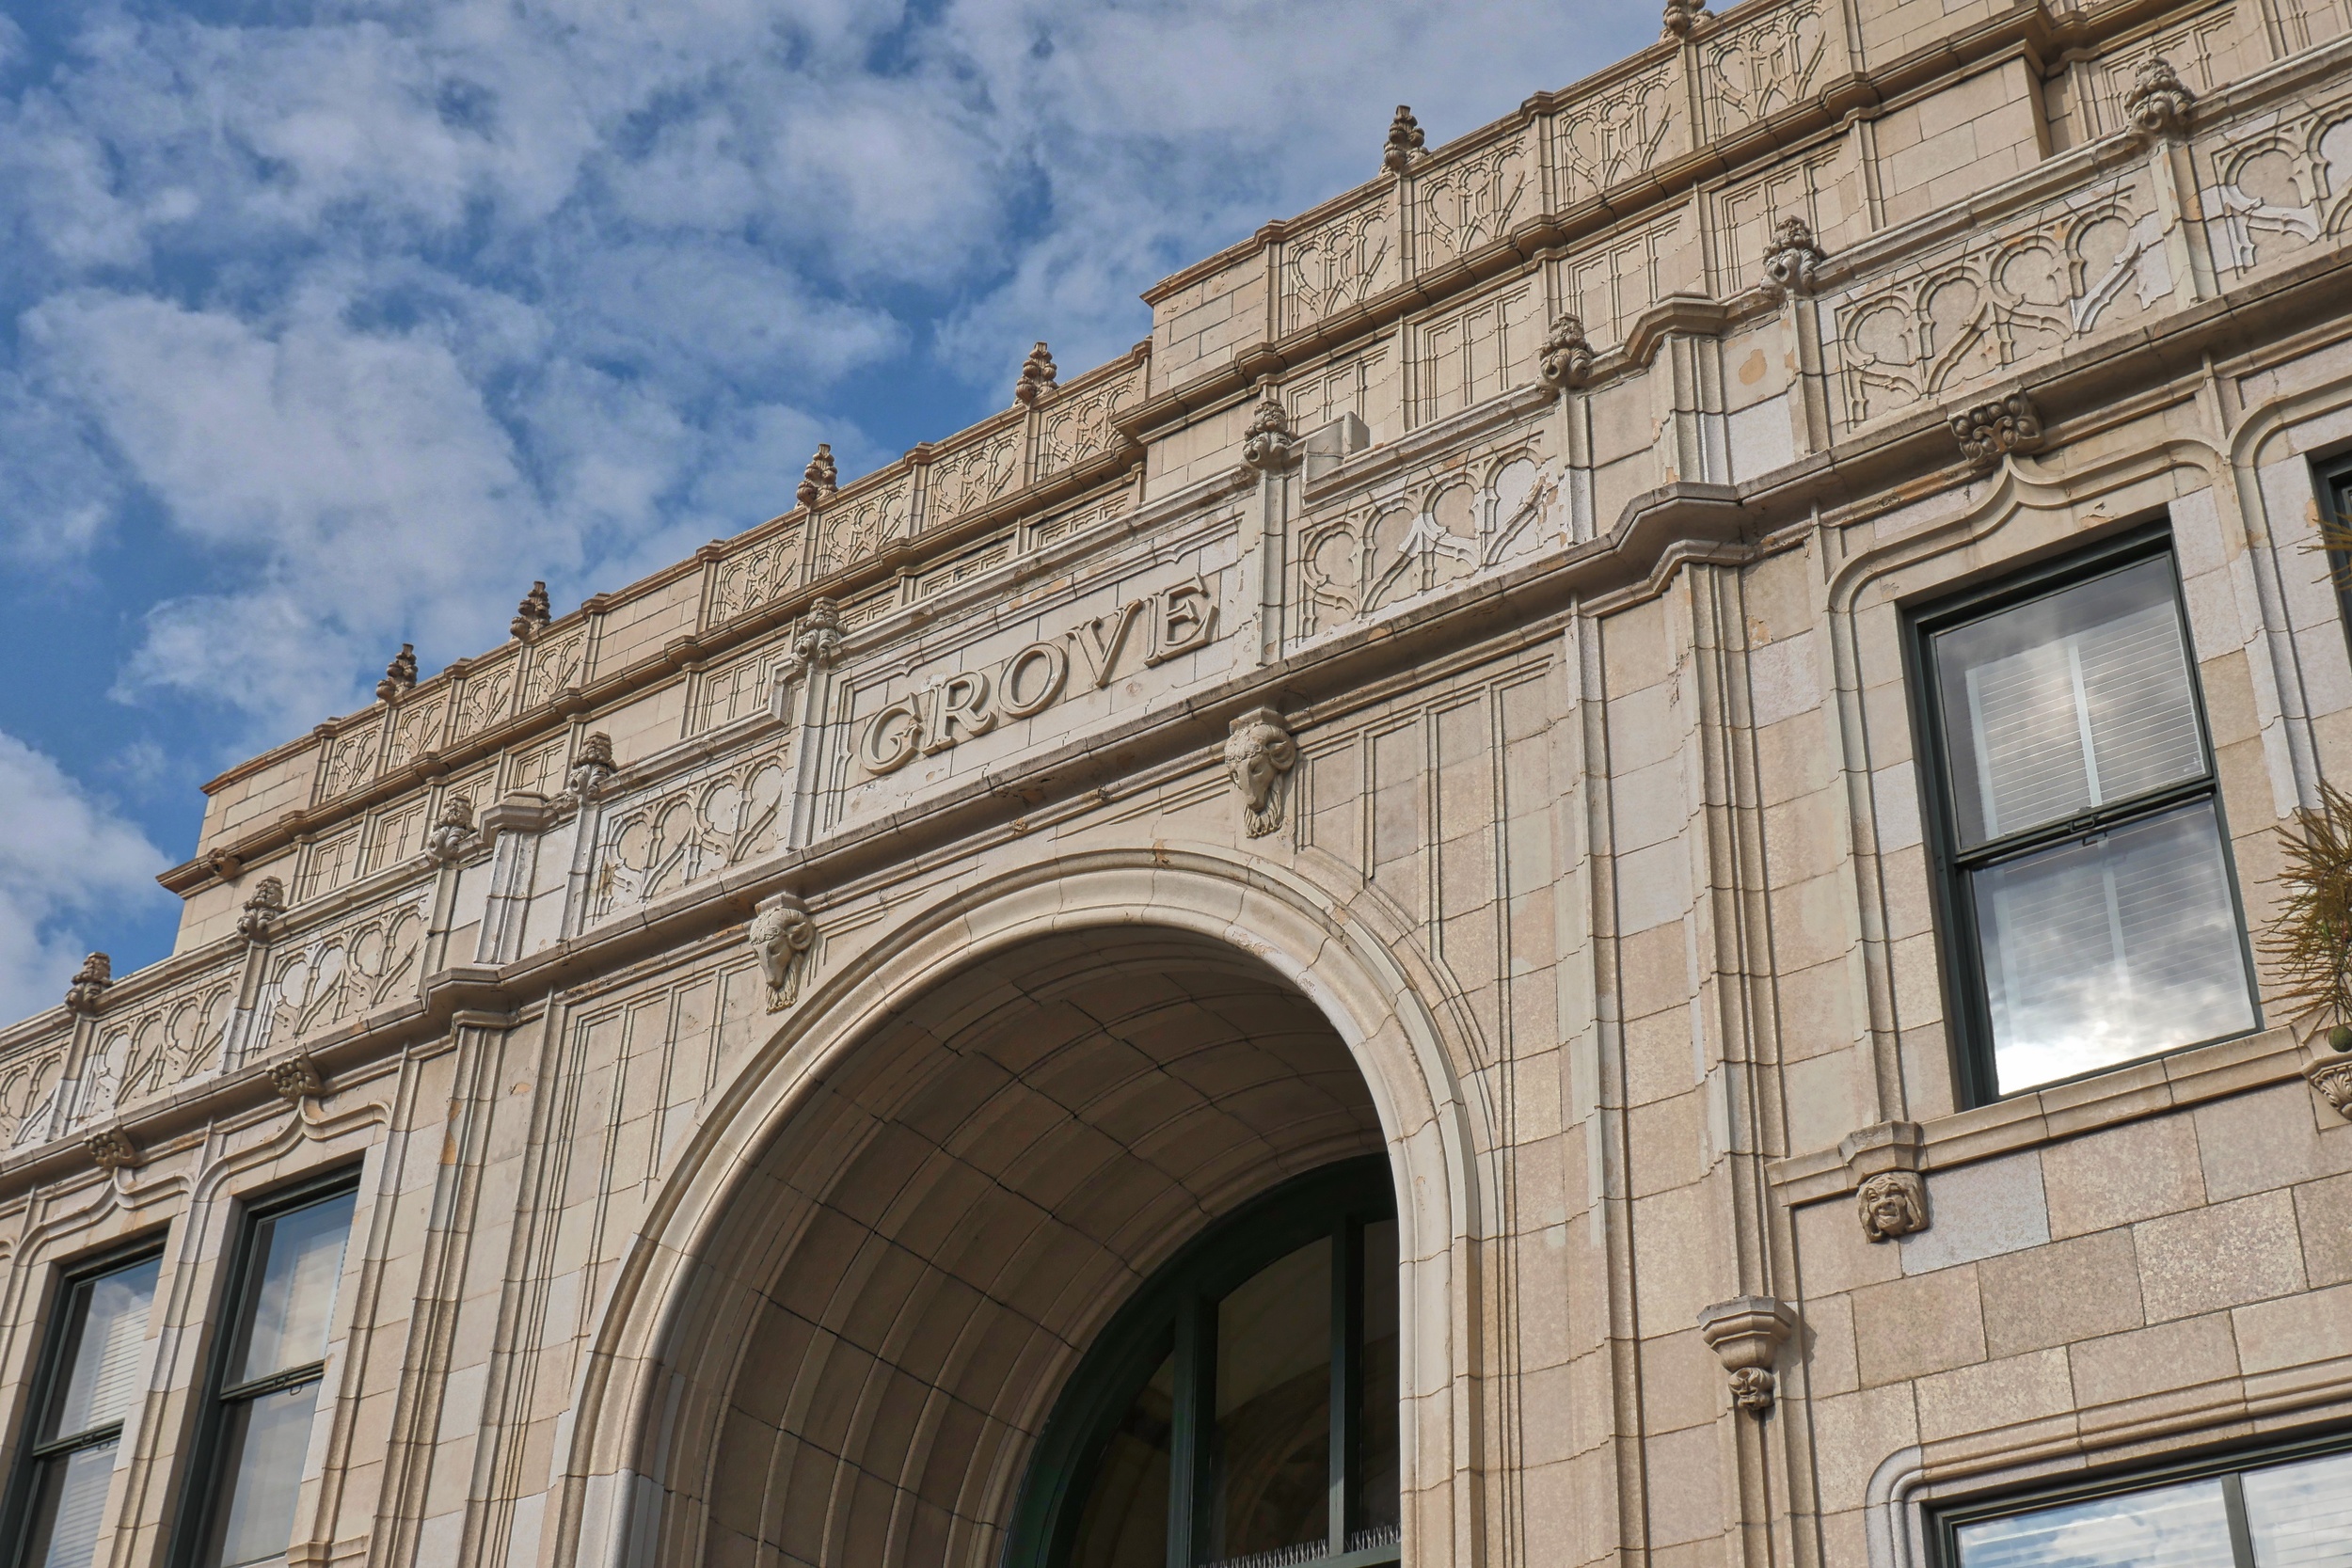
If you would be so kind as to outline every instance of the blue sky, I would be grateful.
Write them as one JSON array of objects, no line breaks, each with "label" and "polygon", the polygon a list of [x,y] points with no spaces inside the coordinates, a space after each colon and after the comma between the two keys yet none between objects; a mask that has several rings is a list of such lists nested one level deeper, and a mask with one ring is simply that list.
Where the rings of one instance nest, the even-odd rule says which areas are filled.
[{"label": "blue sky", "polygon": [[413,641],[424,671],[500,643],[521,592],[545,578],[558,610],[783,510],[814,443],[831,441],[846,479],[1004,406],[1028,344],[1049,339],[1066,376],[1118,354],[1149,332],[1137,292],[1167,273],[1375,172],[1391,108],[1411,102],[1435,145],[1652,40],[1654,11],[1598,3],[883,0],[271,0],[189,6],[9,0],[0,7],[0,1021],[55,1002],[84,950],[108,949],[121,974],[168,952],[178,903],[151,876],[192,851],[204,778],[362,702],[398,644]]}]

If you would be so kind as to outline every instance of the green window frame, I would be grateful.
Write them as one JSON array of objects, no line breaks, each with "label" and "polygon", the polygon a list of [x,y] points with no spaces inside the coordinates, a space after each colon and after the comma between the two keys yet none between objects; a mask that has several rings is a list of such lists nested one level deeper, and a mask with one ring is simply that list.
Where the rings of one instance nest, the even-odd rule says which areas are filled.
[{"label": "green window frame", "polygon": [[2330,1568],[2352,1560],[2352,1430],[2338,1428],[2301,1438],[2213,1449],[2167,1465],[2113,1470],[2070,1483],[1939,1506],[1931,1516],[1928,1534],[1933,1568],[2137,1568],[2177,1563],[2207,1568]]},{"label": "green window frame", "polygon": [[170,1560],[175,1568],[237,1568],[278,1561],[289,1545],[298,1500],[301,1461],[325,1387],[326,1351],[357,1202],[358,1172],[346,1168],[250,1203],[239,1220],[217,1315]]},{"label": "green window frame", "polygon": [[1366,1230],[1395,1222],[1393,1189],[1386,1158],[1374,1156],[1325,1167],[1284,1183],[1216,1223],[1163,1266],[1111,1320],[1073,1372],[1041,1436],[1024,1481],[1003,1560],[1006,1568],[1068,1568],[1109,1444],[1155,1374],[1172,1370],[1168,1443],[1166,1564],[1184,1568],[1218,1561],[1207,1538],[1216,1509],[1211,1474],[1216,1464],[1219,1307],[1304,1248],[1329,1243],[1328,1383],[1325,1525],[1316,1540],[1276,1552],[1231,1559],[1236,1564],[1278,1561],[1321,1568],[1376,1568],[1400,1562],[1399,1513],[1380,1508],[1365,1482],[1383,1472],[1365,1440],[1365,1384],[1396,1390],[1394,1369],[1366,1364]]},{"label": "green window frame", "polygon": [[[61,1276],[27,1402],[17,1463],[0,1515],[0,1560],[14,1568],[87,1568],[94,1560],[99,1521],[87,1511],[103,1509],[125,1419],[144,1390],[139,1379],[160,1273],[161,1249],[149,1242],[78,1263]],[[94,1321],[105,1338],[90,1339]]]},{"label": "green window frame", "polygon": [[[2262,1027],[2261,1006],[2201,689],[2168,524],[2160,522],[1910,611],[1904,645],[1936,927],[1959,1100],[1970,1107],[2251,1032]],[[2169,717],[2194,763],[2177,763],[2147,783],[2081,803],[2010,829],[1984,804],[1997,785],[1982,720],[1960,697],[1994,661],[1965,668],[1958,649],[1972,636],[1991,641],[2010,630],[2018,655],[2057,651],[2127,623],[2078,621],[2066,635],[2037,645],[2022,641],[2036,613],[2064,626],[2068,602],[2080,604],[2128,580],[2140,598],[2133,614],[2149,617],[2168,604],[2181,667],[2162,673],[2179,692]],[[2106,1014],[2147,1037],[2100,1053],[2025,1050],[2014,998],[2032,996],[2002,968],[2009,956],[2090,991],[2116,973],[2130,974],[2132,952],[2118,903],[2119,863],[2134,856],[2177,879],[2167,891],[2201,882],[2204,961],[2237,989],[2211,997],[2212,1028],[2195,1027],[2185,1038],[2159,1037],[2153,1021],[2201,1015],[2152,1005],[2137,1014],[2119,1006]],[[2106,881],[2106,923],[2111,933],[2109,974],[2065,974],[2050,960],[2064,945],[2010,939],[1999,911],[2060,905],[2049,887],[2070,875]],[[2094,699],[2084,696],[2085,652],[2074,675],[2085,772],[2095,778],[2105,741],[2094,739]],[[2152,897],[2143,909],[2183,908]],[[2142,974],[2182,973],[2144,963]]]}]

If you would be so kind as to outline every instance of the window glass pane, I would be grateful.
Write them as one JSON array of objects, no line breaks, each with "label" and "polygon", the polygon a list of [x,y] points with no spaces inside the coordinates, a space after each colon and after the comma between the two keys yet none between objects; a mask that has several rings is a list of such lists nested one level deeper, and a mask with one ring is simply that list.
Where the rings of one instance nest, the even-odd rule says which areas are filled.
[{"label": "window glass pane", "polygon": [[2242,1477],[2243,1495],[2257,1568],[2352,1568],[2352,1453],[2342,1453],[2249,1472]]},{"label": "window glass pane", "polygon": [[151,1259],[88,1281],[75,1289],[80,1322],[75,1329],[73,1355],[45,1433],[44,1439],[67,1436],[121,1420],[134,1400],[149,1316],[161,1261]]},{"label": "window glass pane", "polygon": [[290,1544],[299,1486],[320,1384],[314,1381],[230,1404],[223,1426],[221,1458],[226,1505],[218,1510],[212,1549],[205,1560],[215,1568],[235,1568],[276,1560]]},{"label": "window glass pane", "polygon": [[1961,1527],[1957,1532],[1962,1568],[2231,1568],[2233,1560],[2220,1481],[2207,1480],[2176,1486],[2115,1496]]},{"label": "window glass pane", "polygon": [[1104,1444],[1076,1533],[1069,1568],[1165,1568],[1168,1553],[1168,1516],[1174,1372],[1172,1356],[1163,1359]]},{"label": "window glass pane", "polygon": [[258,1227],[254,1245],[262,1260],[243,1352],[230,1379],[232,1385],[322,1360],[356,1195],[348,1193],[267,1219]]},{"label": "window glass pane", "polygon": [[2203,801],[2152,817],[2084,843],[2073,842],[1977,871],[1972,880],[2000,1093],[2008,1093],[2172,1048],[2253,1028],[2255,1018],[2242,944],[2211,804]]},{"label": "window glass pane", "polygon": [[1400,1518],[1399,1461],[1399,1341],[1397,1227],[1393,1220],[1366,1225],[1363,1234],[1363,1334],[1358,1430],[1359,1450],[1350,1502],[1350,1550],[1396,1541]]},{"label": "window glass pane", "polygon": [[118,1445],[110,1441],[84,1448],[44,1463],[39,1469],[24,1560],[38,1568],[87,1568],[93,1561]]},{"label": "window glass pane", "polygon": [[1210,1461],[1211,1517],[1203,1560],[1235,1563],[1306,1543],[1329,1540],[1330,1313],[1330,1243],[1327,1237],[1299,1249],[1265,1268],[1218,1303],[1216,1327],[1216,1418]]},{"label": "window glass pane", "polygon": [[1934,636],[1935,659],[1961,842],[1974,846],[2204,774],[2206,768],[2169,558],[2158,557]]}]

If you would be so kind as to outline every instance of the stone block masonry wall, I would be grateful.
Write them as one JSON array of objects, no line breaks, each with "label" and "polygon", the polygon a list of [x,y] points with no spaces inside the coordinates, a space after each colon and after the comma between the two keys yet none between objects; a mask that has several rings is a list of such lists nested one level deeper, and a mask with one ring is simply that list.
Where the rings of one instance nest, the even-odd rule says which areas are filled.
[{"label": "stone block masonry wall", "polygon": [[[2139,529],[2169,536],[2237,902],[2255,929],[2279,907],[2277,830],[2352,757],[2352,656],[2320,535],[2317,473],[2352,449],[2352,15],[2336,5],[2105,8],[1755,0],[1436,147],[1158,285],[1149,344],[782,515],[225,774],[212,788],[177,953],[135,975],[87,970],[63,1006],[0,1033],[0,1460],[16,1463],[62,1279],[121,1246],[160,1248],[161,1282],[105,1508],[109,1564],[169,1562],[244,1213],[293,1181],[347,1170],[359,1188],[289,1560],[306,1564],[993,1564],[1054,1401],[1119,1304],[1187,1238],[1292,1173],[1385,1150],[1399,1201],[1403,1561],[1423,1568],[1614,1562],[1914,1568],[1936,1507],[2352,1419],[2352,1123],[2306,1078],[2327,1048],[2265,968],[2252,1032],[2002,1099],[1970,1089],[1909,616]],[[1862,1198],[1893,1183],[1924,1223],[1872,1241]]]}]

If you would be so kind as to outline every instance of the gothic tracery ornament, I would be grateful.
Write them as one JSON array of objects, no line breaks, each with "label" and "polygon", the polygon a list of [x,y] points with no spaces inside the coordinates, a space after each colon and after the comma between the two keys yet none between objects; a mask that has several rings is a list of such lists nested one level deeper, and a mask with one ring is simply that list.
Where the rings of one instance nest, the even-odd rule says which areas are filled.
[{"label": "gothic tracery ornament", "polygon": [[1295,740],[1279,710],[1259,706],[1232,719],[1223,758],[1230,780],[1239,796],[1248,837],[1267,836],[1281,827],[1287,782],[1299,758]]},{"label": "gothic tracery ornament", "polygon": [[747,941],[762,966],[768,988],[768,1011],[778,1011],[789,1007],[797,998],[802,970],[817,937],[817,927],[804,901],[788,893],[780,893],[761,901],[747,932]]},{"label": "gothic tracery ornament", "polygon": [[802,507],[814,510],[832,499],[837,492],[837,467],[828,443],[819,443],[804,469],[803,476],[796,489],[796,499]]},{"label": "gothic tracery ornament", "polygon": [[70,984],[63,1004],[71,1013],[94,1016],[103,1007],[106,990],[113,985],[110,957],[102,951],[88,954]]},{"label": "gothic tracery ornament", "polygon": [[1015,401],[1025,406],[1032,406],[1055,389],[1057,371],[1046,341],[1037,341],[1025,360],[1014,391]]},{"label": "gothic tracery ornament", "polygon": [[546,584],[543,580],[534,580],[530,591],[518,604],[516,615],[510,621],[510,633],[517,641],[528,643],[535,640],[551,623],[551,606]]},{"label": "gothic tracery ornament", "polygon": [[414,688],[418,681],[418,664],[412,644],[403,643],[399,652],[387,665],[385,675],[376,685],[375,693],[379,700],[389,703],[395,702]]},{"label": "gothic tracery ornament", "polygon": [[2134,85],[2125,99],[2124,111],[2135,131],[2142,137],[2182,139],[2188,135],[2196,98],[2169,61],[2159,56],[2152,56],[2136,66]]},{"label": "gothic tracery ornament", "polygon": [[1582,386],[1589,377],[1595,360],[1581,319],[1573,313],[1565,313],[1553,320],[1541,350],[1537,373],[1544,385],[1556,390]]},{"label": "gothic tracery ornament", "polygon": [[1295,442],[1286,410],[1272,385],[1265,385],[1247,431],[1242,453],[1244,464],[1264,472],[1275,472],[1286,466]]},{"label": "gothic tracery ornament", "polygon": [[1924,1180],[1917,1173],[1906,1170],[1883,1171],[1862,1181],[1857,1193],[1857,1210],[1866,1237],[1873,1243],[1883,1242],[1927,1229],[1929,1225]]},{"label": "gothic tracery ornament", "polygon": [[2038,451],[2045,442],[2041,414],[2028,394],[2021,388],[1995,402],[1979,404],[1950,419],[1950,428],[1967,463],[1981,467],[1996,465],[2006,453]]},{"label": "gothic tracery ornament", "polygon": [[1815,291],[1820,267],[1827,259],[1808,223],[1803,218],[1788,215],[1778,222],[1764,253],[1759,290],[1767,299],[1776,303],[1793,296],[1808,296]]},{"label": "gothic tracery ornament", "polygon": [[1387,134],[1382,161],[1383,167],[1391,172],[1402,174],[1420,159],[1426,156],[1425,135],[1407,105],[1398,105]]},{"label": "gothic tracery ornament", "polygon": [[268,942],[273,934],[274,923],[284,913],[286,906],[284,884],[277,876],[264,877],[243,905],[236,923],[236,931],[249,943],[262,943]]}]

